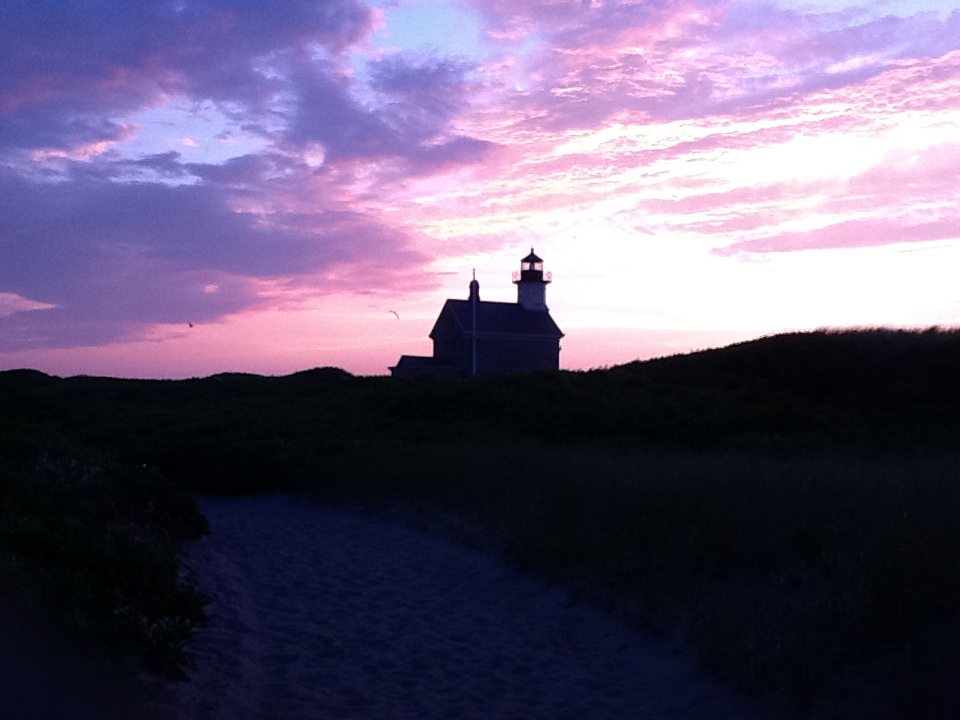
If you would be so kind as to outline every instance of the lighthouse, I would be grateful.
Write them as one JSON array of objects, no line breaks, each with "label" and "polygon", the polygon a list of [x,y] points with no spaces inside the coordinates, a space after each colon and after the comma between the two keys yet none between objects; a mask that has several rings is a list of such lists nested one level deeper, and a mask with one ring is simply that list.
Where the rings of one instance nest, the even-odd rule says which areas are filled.
[{"label": "lighthouse", "polygon": [[559,368],[560,340],[564,334],[551,317],[545,301],[545,289],[552,279],[549,273],[544,273],[542,259],[531,250],[530,254],[522,259],[520,271],[511,274],[518,293],[516,302],[500,302],[480,299],[479,284],[475,276],[469,284],[469,293],[467,299],[450,299],[445,302],[429,336],[433,342],[433,356],[402,355],[396,366],[389,368],[393,376],[469,377],[541,370],[555,370]]},{"label": "lighthouse", "polygon": [[551,274],[543,272],[543,260],[535,254],[532,247],[530,254],[521,260],[521,271],[513,273],[513,283],[517,285],[518,294],[517,299],[518,304],[528,311],[546,312],[548,310],[545,300],[546,285],[551,282]]}]

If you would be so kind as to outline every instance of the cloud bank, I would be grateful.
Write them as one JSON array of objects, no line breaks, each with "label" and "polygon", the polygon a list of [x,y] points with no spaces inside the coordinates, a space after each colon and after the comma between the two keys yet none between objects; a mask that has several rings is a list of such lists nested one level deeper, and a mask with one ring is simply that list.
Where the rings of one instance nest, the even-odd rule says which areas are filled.
[{"label": "cloud bank", "polygon": [[[405,229],[384,221],[385,202],[373,194],[376,185],[482,160],[491,143],[456,132],[452,122],[469,92],[468,65],[443,58],[413,59],[398,53],[371,63],[372,81],[363,86],[352,78],[346,52],[369,35],[377,16],[373,9],[352,0],[290,0],[268,4],[243,0],[118,3],[25,1],[0,6],[0,289],[23,300],[0,318],[0,349],[101,343],[141,336],[155,323],[205,322],[270,303],[284,287],[319,295],[332,291],[387,292],[431,286],[413,276],[427,261]],[[133,140],[146,133],[137,116],[179,108],[211,108],[222,121],[221,139],[242,136],[253,149],[219,162],[192,162],[174,150],[142,154]],[[360,279],[348,269],[359,264],[369,269]]]}]

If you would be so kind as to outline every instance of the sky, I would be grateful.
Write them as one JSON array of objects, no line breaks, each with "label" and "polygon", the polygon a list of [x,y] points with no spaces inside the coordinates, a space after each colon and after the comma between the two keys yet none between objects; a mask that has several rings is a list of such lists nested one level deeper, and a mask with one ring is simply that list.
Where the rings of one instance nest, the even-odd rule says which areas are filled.
[{"label": "sky", "polygon": [[925,327],[960,323],[960,0],[271,0],[5,0],[0,5],[0,370],[28,367],[59,375],[177,378],[228,372],[284,374],[319,366],[338,366],[356,374],[382,375],[403,354],[431,354],[428,335],[445,298],[465,298],[475,270],[483,300],[515,301],[511,275],[532,247],[553,275],[546,302],[563,332],[561,368],[586,369],[711,347],[785,331],[866,326]]}]

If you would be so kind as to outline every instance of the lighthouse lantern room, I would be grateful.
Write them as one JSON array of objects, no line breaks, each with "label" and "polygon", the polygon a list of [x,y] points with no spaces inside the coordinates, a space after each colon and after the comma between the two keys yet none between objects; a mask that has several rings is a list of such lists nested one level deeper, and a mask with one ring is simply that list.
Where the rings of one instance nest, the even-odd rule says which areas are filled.
[{"label": "lighthouse lantern room", "polygon": [[543,260],[535,254],[532,247],[530,254],[521,260],[521,271],[513,273],[513,283],[517,285],[518,293],[518,304],[527,310],[544,312],[548,310],[545,300],[546,285],[552,281],[551,273],[543,273]]}]

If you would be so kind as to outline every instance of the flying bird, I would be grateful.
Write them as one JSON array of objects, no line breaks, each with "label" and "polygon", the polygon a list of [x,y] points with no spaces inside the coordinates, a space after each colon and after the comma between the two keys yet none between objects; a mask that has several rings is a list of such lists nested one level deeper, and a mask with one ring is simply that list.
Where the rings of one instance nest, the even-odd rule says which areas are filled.
[{"label": "flying bird", "polygon": [[392,311],[388,311],[388,312],[393,314],[399,321],[400,317],[399,315],[396,311],[390,310]]},{"label": "flying bird", "polygon": [[194,324],[190,322],[188,322],[188,326],[191,328],[195,327],[194,326]]}]

